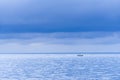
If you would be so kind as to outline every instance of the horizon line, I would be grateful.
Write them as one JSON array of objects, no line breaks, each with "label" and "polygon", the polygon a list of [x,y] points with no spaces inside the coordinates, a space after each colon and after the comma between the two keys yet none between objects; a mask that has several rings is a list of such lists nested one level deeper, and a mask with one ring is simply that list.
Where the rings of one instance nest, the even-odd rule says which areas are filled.
[{"label": "horizon line", "polygon": [[120,52],[42,52],[36,53],[32,52],[34,53],[0,53],[1,54],[102,54],[106,53],[108,54],[115,53],[113,54],[117,53],[115,54],[120,54]]}]

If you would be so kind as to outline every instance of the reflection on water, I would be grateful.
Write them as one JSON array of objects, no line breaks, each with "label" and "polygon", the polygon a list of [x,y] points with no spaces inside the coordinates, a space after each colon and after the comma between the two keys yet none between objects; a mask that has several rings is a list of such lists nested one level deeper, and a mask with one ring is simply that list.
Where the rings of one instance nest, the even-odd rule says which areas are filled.
[{"label": "reflection on water", "polygon": [[[54,55],[43,56],[45,55],[34,55],[30,56],[22,54],[22,56],[17,55],[17,57],[16,58],[14,54],[10,57],[7,57],[11,55],[2,55],[0,59],[0,80],[120,80],[120,57],[116,56],[108,56],[110,57],[98,56],[94,57],[90,56],[86,57],[84,56],[80,57],[73,55],[73,57],[68,55],[61,55],[63,56],[57,55],[59,56],[52,54]],[[52,57],[47,57],[50,56]],[[28,57],[25,57],[26,56]]]}]

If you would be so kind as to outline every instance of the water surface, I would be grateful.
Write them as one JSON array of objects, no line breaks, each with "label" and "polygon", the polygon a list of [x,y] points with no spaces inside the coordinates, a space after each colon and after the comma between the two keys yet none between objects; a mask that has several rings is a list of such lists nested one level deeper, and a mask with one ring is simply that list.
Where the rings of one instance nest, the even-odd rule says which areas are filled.
[{"label": "water surface", "polygon": [[120,80],[120,55],[118,54],[86,54],[83,56],[77,56],[77,54],[57,54],[59,55],[53,54],[0,54],[0,80]]}]

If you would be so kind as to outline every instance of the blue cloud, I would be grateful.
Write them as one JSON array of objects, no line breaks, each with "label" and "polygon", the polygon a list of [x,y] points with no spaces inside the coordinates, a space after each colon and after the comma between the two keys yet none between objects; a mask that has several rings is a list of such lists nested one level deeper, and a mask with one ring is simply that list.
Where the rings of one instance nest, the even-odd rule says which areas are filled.
[{"label": "blue cloud", "polygon": [[119,34],[119,32],[56,32],[52,33],[11,33],[7,34],[9,33],[0,34],[0,39],[27,39],[42,38],[49,38],[64,39],[78,39],[76,38],[85,39],[92,39],[101,38],[110,37],[116,35],[118,36]]},{"label": "blue cloud", "polygon": [[49,1],[49,0],[25,0],[10,0],[12,1],[6,0],[1,0],[0,3],[0,12],[1,10],[0,17],[0,33],[38,33],[61,32],[78,32],[97,31],[120,31],[120,25],[119,20],[120,22],[120,14],[119,7],[120,7],[118,3],[120,2],[119,0],[108,0],[104,1],[104,0],[99,1],[93,0],[92,1],[86,0],[85,1],[81,0],[63,0],[59,1],[53,0]]},{"label": "blue cloud", "polygon": [[120,45],[120,35],[119,37],[120,32],[78,32],[60,33],[56,32],[58,33],[8,33],[4,33],[0,34],[0,49],[1,53],[29,53],[34,52],[32,53],[38,52],[36,53],[45,52],[71,52],[88,51],[120,51],[119,49]]},{"label": "blue cloud", "polygon": [[17,34],[13,33],[5,34],[0,34],[0,43],[3,43],[1,44],[6,43],[4,44],[14,42],[21,43],[25,45],[26,44],[37,43],[52,44],[58,44],[69,45],[67,44],[72,45],[78,45],[83,44],[81,45],[92,44],[105,44],[103,45],[110,44],[116,44],[120,43],[120,38],[119,34],[120,34],[119,32],[78,32],[72,33],[74,32],[70,33],[60,33],[56,32],[58,33],[15,33]]}]

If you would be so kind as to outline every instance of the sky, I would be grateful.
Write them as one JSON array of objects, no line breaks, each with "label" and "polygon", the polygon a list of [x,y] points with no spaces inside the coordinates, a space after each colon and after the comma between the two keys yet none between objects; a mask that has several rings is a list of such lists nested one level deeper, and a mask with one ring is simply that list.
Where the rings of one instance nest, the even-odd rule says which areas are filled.
[{"label": "sky", "polygon": [[120,1],[118,0],[91,0],[93,1],[87,0],[0,0],[0,53],[36,53],[67,52],[120,52],[120,48],[119,50],[120,44],[120,13],[119,9],[120,5],[119,6]]}]

